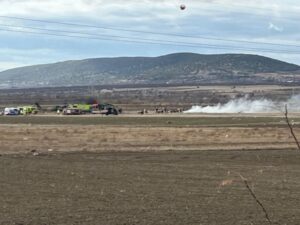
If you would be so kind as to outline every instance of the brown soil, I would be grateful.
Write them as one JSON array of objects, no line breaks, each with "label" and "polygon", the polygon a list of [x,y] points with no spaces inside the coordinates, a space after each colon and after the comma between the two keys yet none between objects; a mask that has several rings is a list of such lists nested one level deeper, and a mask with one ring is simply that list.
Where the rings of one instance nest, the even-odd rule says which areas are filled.
[{"label": "brown soil", "polygon": [[[231,150],[235,149],[239,150],[244,149],[290,149],[296,147],[291,135],[286,127],[188,127],[147,127],[125,126],[106,126],[62,125],[1,125],[0,130],[0,143],[1,147],[0,152],[5,153],[28,152],[35,150],[40,152],[57,151],[133,151],[149,151],[172,150]],[[295,128],[295,133],[300,133],[300,128]]]},{"label": "brown soil", "polygon": [[280,151],[198,151],[126,153],[127,152],[103,153],[40,154],[36,156],[32,154],[2,155],[0,159],[0,224],[7,225],[32,225],[55,224],[72,225],[76,224],[93,225],[176,225],[189,224],[238,225],[255,224],[260,225],[269,224],[266,220],[264,214],[247,190],[239,174],[248,179],[249,184],[268,212],[273,224],[300,224],[300,196],[299,192],[300,180],[300,154],[296,151]]},{"label": "brown soil", "polygon": [[[113,117],[106,119],[93,118],[88,120],[81,118],[60,119],[43,117],[20,117],[19,121],[12,118],[10,124],[4,124],[1,118],[0,136],[0,224],[7,225],[137,225],[175,225],[190,224],[229,225],[268,224],[265,215],[246,188],[241,176],[247,179],[251,188],[267,210],[273,224],[300,224],[300,154],[282,118],[210,118],[192,118],[187,119],[171,118],[121,118],[117,120]],[[300,128],[296,125],[294,129],[296,134],[300,134]],[[23,123],[30,118],[34,118],[29,125]],[[99,125],[85,125],[95,121]],[[294,122],[298,123],[297,117]]]}]

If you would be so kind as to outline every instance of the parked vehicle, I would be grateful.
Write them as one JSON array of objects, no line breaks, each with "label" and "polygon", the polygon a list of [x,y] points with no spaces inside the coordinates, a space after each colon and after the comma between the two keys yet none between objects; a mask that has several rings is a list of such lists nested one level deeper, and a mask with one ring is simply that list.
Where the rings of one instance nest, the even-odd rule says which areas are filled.
[{"label": "parked vehicle", "polygon": [[21,106],[23,107],[19,107],[19,111],[21,115],[37,114],[38,112],[38,111],[37,107],[33,106]]},{"label": "parked vehicle", "polygon": [[62,112],[63,114],[64,115],[78,115],[82,114],[82,111],[80,109],[72,108],[65,108],[65,110],[64,108]]},{"label": "parked vehicle", "polygon": [[[67,107],[62,110],[63,115],[76,115],[92,113],[93,114],[115,115],[117,115],[123,111],[111,104],[69,104]],[[61,112],[60,108],[57,107],[56,109],[59,110],[56,112]]]},{"label": "parked vehicle", "polygon": [[92,111],[92,105],[88,104],[70,104],[72,105],[68,105],[67,109],[77,109],[82,113],[80,114],[91,113]]},{"label": "parked vehicle", "polygon": [[98,104],[98,105],[92,112],[92,113],[97,114],[113,115],[117,115],[121,113],[122,111],[122,109],[119,109],[115,106],[111,104]]},{"label": "parked vehicle", "polygon": [[20,115],[20,111],[19,108],[7,107],[9,108],[5,108],[4,111],[4,115]]}]

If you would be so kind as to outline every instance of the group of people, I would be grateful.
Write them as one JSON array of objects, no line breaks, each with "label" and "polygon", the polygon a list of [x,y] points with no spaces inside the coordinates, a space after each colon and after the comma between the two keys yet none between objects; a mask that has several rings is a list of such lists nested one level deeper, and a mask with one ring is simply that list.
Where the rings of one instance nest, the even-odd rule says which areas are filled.
[{"label": "group of people", "polygon": [[[163,113],[161,114],[174,113],[182,113],[183,111],[183,109],[182,108],[170,109],[166,108],[168,107],[156,107],[155,109],[155,113],[158,114]],[[148,110],[144,108],[143,110],[139,111],[139,114],[148,114],[149,112]]]}]

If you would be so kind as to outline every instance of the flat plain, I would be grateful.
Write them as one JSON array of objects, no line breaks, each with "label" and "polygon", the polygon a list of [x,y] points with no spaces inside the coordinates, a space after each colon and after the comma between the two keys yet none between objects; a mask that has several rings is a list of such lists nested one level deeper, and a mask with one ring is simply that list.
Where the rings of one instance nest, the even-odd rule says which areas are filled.
[{"label": "flat plain", "polygon": [[[139,115],[135,112],[142,107],[138,104],[127,105],[132,112],[117,116],[61,116],[47,113],[33,116],[0,117],[0,225],[71,225],[75,224],[94,225],[171,225],[193,224],[232,225],[269,224],[264,213],[247,188],[243,179],[247,180],[249,186],[268,214],[272,224],[300,224],[300,154],[282,113],[242,114],[183,114]],[[296,112],[289,115],[296,137],[300,134],[300,116]],[[287,93],[284,87],[278,90],[284,97]],[[146,105],[154,107],[149,100]],[[195,87],[195,92],[202,88]],[[232,86],[225,90],[232,91]]]},{"label": "flat plain", "polygon": [[[1,173],[0,178],[1,191],[0,204],[0,224],[38,225],[45,224],[101,224],[105,225],[114,224],[127,225],[142,224],[268,224],[263,211],[251,196],[240,176],[246,178],[260,200],[267,209],[272,222],[280,224],[300,224],[299,202],[300,154],[295,148],[295,144],[286,125],[280,116],[260,117],[238,116],[208,117],[190,116],[158,116],[88,117],[35,116],[29,117],[0,117],[0,124],[1,155],[0,160]],[[294,115],[293,122],[298,123],[298,117]],[[300,132],[299,128],[295,125],[295,132]]]},{"label": "flat plain", "polygon": [[[266,115],[260,116],[239,116],[227,115],[215,117],[188,115],[182,115],[180,116],[124,116],[120,117],[86,116],[40,116],[0,117],[0,140],[1,148],[0,152],[5,153],[26,153],[32,151],[44,152],[53,151],[59,152],[82,151],[96,152],[111,151],[117,152],[124,151],[199,150],[221,150],[290,149],[296,147],[294,140],[291,135],[284,118],[279,116],[267,117]],[[300,119],[295,114],[293,120],[295,132],[300,132],[298,125]]]},{"label": "flat plain", "polygon": [[113,152],[100,153],[82,152],[57,154],[57,153],[35,155],[29,154],[17,154],[1,155],[0,160],[1,173],[0,178],[1,193],[0,198],[0,224],[7,225],[26,224],[30,225],[53,224],[71,225],[76,224],[130,225],[167,224],[171,225],[180,224],[225,224],[229,225],[236,224],[269,224],[263,212],[246,188],[240,175],[247,179],[249,184],[266,209],[273,224],[300,224],[299,192],[300,178],[299,152],[292,150],[264,150],[244,151],[182,151],[160,152]]}]

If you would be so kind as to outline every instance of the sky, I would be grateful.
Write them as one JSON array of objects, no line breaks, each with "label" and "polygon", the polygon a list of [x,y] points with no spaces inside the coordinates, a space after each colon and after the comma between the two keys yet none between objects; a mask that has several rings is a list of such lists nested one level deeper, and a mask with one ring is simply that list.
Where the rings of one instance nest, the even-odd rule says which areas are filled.
[{"label": "sky", "polygon": [[[74,0],[0,0],[0,71],[12,68],[23,66],[89,58],[129,56],[156,56],[179,52],[192,52],[202,54],[241,53],[262,55],[293,63],[300,65],[300,27],[298,22],[300,18],[300,0],[276,0],[272,1],[260,0],[242,0],[238,1],[228,0]],[[180,9],[181,4],[186,6],[185,10]]]}]

